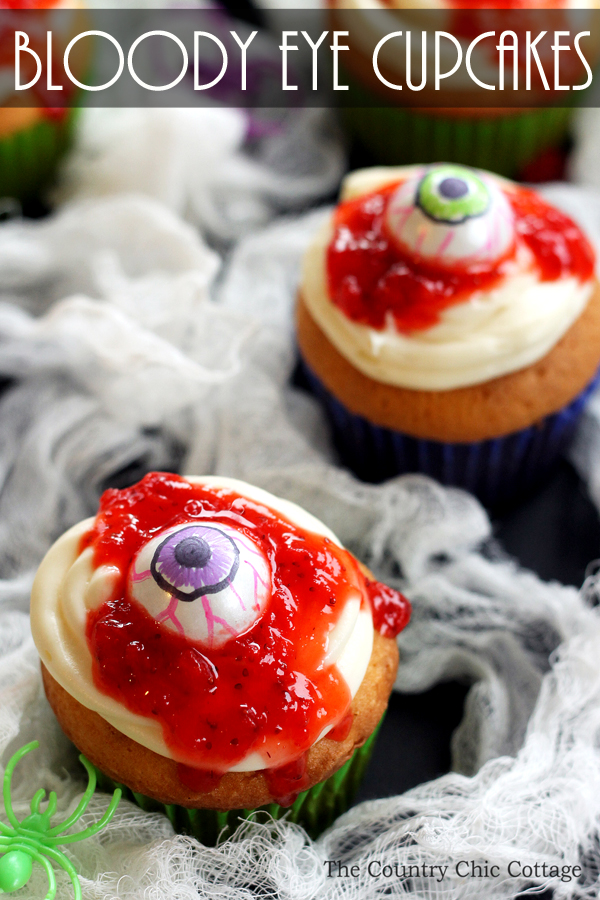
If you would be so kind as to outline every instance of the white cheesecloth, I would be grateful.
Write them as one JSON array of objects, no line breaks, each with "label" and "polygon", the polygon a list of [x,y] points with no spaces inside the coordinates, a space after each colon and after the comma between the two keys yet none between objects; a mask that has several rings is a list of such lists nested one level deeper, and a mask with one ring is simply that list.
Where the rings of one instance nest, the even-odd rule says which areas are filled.
[{"label": "white cheesecloth", "polygon": [[[397,797],[365,803],[351,810],[316,842],[283,820],[274,830],[248,823],[232,841],[211,850],[173,832],[167,819],[122,802],[106,832],[67,850],[80,872],[85,900],[171,900],[277,898],[295,900],[405,896],[424,898],[510,898],[527,886],[527,879],[462,880],[449,870],[443,881],[368,877],[367,862],[437,865],[463,859],[505,866],[509,860],[583,866],[581,882],[547,879],[557,898],[596,898],[599,889],[600,761],[600,621],[594,576],[581,590],[545,582],[489,549],[490,521],[475,499],[417,476],[403,476],[380,486],[364,486],[336,467],[322,414],[311,398],[288,386],[295,359],[292,309],[301,252],[325,211],[297,214],[299,207],[331,195],[344,165],[343,150],[320,111],[279,129],[277,155],[294,172],[293,154],[311,154],[312,168],[287,177],[267,155],[246,156],[242,115],[227,110],[121,111],[110,120],[99,110],[86,117],[80,147],[69,162],[58,212],[43,220],[0,224],[0,377],[6,381],[0,407],[0,744],[3,759],[29,739],[40,738],[43,747],[23,760],[15,774],[16,809],[21,818],[35,788],[57,789],[62,817],[83,789],[83,774],[45,699],[27,617],[30,581],[44,551],[67,526],[94,512],[102,486],[124,484],[150,468],[239,476],[298,502],[318,516],[382,579],[404,590],[413,602],[413,619],[401,637],[397,690],[418,693],[445,679],[472,682],[462,722],[453,740],[454,772]],[[593,399],[572,456],[600,507],[600,397]],[[600,247],[600,194],[554,185],[545,192],[587,226]],[[358,878],[326,878],[325,859],[359,865]],[[45,875],[37,866],[23,897],[43,897]],[[88,823],[106,807],[107,797],[98,793],[83,821]],[[67,874],[58,870],[59,898],[72,896]],[[402,766],[402,746],[388,764]]]}]

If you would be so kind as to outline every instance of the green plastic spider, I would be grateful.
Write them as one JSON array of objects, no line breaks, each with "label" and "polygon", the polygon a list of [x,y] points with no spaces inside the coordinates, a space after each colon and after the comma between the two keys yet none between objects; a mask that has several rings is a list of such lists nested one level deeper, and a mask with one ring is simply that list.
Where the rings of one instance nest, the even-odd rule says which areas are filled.
[{"label": "green plastic spider", "polygon": [[82,900],[81,888],[76,870],[65,854],[55,847],[59,844],[78,842],[99,832],[111,819],[120,800],[121,791],[117,788],[106,812],[98,822],[75,834],[63,835],[83,814],[95,790],[97,778],[92,767],[82,754],[79,758],[88,772],[88,786],[78,806],[64,822],[51,828],[51,819],[56,810],[57,798],[55,791],[50,793],[46,810],[41,813],[39,807],[46,794],[44,789],[37,790],[31,801],[31,812],[22,822],[18,821],[14,813],[10,794],[13,771],[20,760],[28,753],[39,746],[39,741],[34,741],[20,748],[11,758],[6,767],[3,783],[3,796],[6,815],[12,828],[0,822],[0,892],[10,893],[23,887],[30,880],[34,860],[44,867],[48,880],[48,891],[44,900],[53,900],[57,889],[55,873],[49,860],[54,861],[69,874],[73,887],[75,900]]}]

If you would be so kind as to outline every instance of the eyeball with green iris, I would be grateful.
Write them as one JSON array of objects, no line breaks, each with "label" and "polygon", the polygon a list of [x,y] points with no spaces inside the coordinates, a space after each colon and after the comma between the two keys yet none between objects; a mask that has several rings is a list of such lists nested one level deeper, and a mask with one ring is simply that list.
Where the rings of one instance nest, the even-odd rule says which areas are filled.
[{"label": "eyeball with green iris", "polygon": [[210,647],[217,647],[247,631],[262,616],[271,595],[271,567],[266,554],[246,533],[231,526],[210,520],[196,521],[170,528],[147,543],[134,558],[130,576],[130,594],[160,623],[182,635]]},{"label": "eyeball with green iris", "polygon": [[442,267],[464,267],[476,264],[493,264],[506,255],[514,245],[515,233],[513,212],[506,196],[497,183],[485,174],[465,167],[450,165],[439,165],[420,170],[401,184],[390,200],[387,213],[387,227],[400,248],[414,257]]}]

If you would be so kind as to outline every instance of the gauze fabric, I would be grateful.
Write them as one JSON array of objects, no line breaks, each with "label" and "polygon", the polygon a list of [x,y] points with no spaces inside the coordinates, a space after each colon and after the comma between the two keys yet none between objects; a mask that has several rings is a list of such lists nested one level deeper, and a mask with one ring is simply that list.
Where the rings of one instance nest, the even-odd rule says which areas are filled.
[{"label": "gauze fabric", "polygon": [[[451,870],[458,858],[505,866],[511,859],[583,866],[581,881],[547,880],[558,898],[596,898],[600,884],[597,831],[600,813],[600,626],[594,577],[581,590],[543,581],[505,557],[491,538],[490,522],[476,499],[420,476],[404,476],[379,486],[362,485],[336,466],[325,421],[314,401],[289,385],[295,361],[292,312],[302,250],[326,212],[278,219],[236,241],[220,259],[181,218],[182,208],[150,193],[127,194],[122,183],[95,200],[85,191],[42,222],[11,222],[0,225],[0,477],[0,746],[3,760],[28,740],[39,738],[42,747],[18,765],[14,788],[17,816],[24,817],[33,791],[42,786],[59,792],[59,819],[75,804],[85,784],[76,753],[59,729],[44,697],[27,615],[28,589],[44,549],[69,525],[94,512],[102,487],[126,485],[150,468],[238,476],[299,503],[327,523],[376,576],[403,590],[413,602],[413,620],[399,639],[401,658],[396,689],[414,694],[450,678],[470,683],[463,720],[453,739],[453,772],[400,796],[361,804],[348,812],[317,842],[288,822],[245,824],[231,841],[212,849],[174,833],[167,819],[123,802],[105,833],[66,849],[80,873],[85,900],[131,900],[269,897],[296,900],[398,896],[433,898],[509,898],[527,887],[526,879],[460,880]],[[598,503],[600,482],[591,441],[600,433],[599,403],[594,399],[573,454]],[[374,878],[366,874],[369,860],[388,864],[451,865],[444,880]],[[598,233],[600,202],[572,188],[555,188],[550,195]],[[359,866],[358,878],[326,878],[325,860]],[[192,218],[207,236],[233,234],[226,216],[220,229],[203,216]],[[44,896],[44,873],[36,865],[27,897]],[[98,818],[108,801],[98,793],[81,823]],[[67,874],[58,870],[59,898],[72,896]],[[401,744],[388,765],[403,766]]]}]

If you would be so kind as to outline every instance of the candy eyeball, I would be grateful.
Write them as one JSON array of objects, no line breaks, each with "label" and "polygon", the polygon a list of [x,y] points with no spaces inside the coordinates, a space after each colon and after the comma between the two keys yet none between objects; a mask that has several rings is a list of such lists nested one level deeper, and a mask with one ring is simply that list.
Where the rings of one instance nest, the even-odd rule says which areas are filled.
[{"label": "candy eyeball", "polygon": [[232,538],[222,530],[216,527],[192,525],[167,536],[154,551],[150,567],[150,571],[157,584],[166,592],[180,600],[190,602],[205,594],[219,593],[233,581],[239,567],[239,548]]},{"label": "candy eyeball", "polygon": [[505,256],[514,244],[515,232],[513,211],[505,194],[490,176],[465,167],[452,165],[437,165],[418,172],[401,184],[390,200],[387,213],[387,227],[394,240],[402,250],[413,257],[441,267],[465,267],[475,264],[493,264]]},{"label": "candy eyeball", "polygon": [[197,521],[171,528],[147,543],[138,553],[133,562],[129,580],[130,594],[160,623],[182,635],[210,647],[217,647],[246,632],[262,615],[271,596],[271,566],[265,554],[243,531],[220,523],[201,523]]}]

